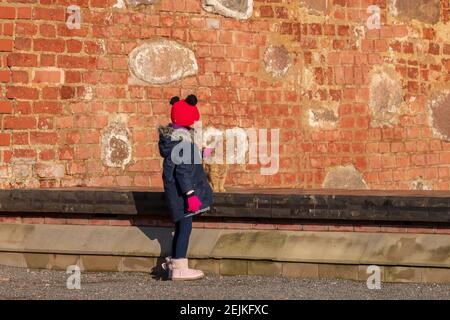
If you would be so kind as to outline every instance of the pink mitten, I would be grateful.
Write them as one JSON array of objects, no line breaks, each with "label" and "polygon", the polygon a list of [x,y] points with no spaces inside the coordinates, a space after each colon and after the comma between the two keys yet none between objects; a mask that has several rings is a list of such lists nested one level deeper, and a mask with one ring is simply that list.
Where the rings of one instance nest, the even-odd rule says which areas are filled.
[{"label": "pink mitten", "polygon": [[215,148],[206,147],[203,152],[203,157],[207,158],[208,157],[211,155],[214,149]]},{"label": "pink mitten", "polygon": [[194,195],[187,198],[188,204],[188,211],[191,212],[195,212],[199,210],[202,204],[196,195]]}]

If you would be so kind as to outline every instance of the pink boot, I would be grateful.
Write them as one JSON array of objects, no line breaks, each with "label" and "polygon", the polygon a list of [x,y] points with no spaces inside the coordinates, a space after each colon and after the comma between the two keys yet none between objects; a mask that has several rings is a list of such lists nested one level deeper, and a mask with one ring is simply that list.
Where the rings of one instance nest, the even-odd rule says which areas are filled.
[{"label": "pink boot", "polygon": [[172,269],[171,276],[170,278],[175,281],[182,280],[192,280],[199,279],[204,277],[204,273],[200,270],[190,269],[188,267],[188,259],[184,258],[182,259],[172,259]]}]

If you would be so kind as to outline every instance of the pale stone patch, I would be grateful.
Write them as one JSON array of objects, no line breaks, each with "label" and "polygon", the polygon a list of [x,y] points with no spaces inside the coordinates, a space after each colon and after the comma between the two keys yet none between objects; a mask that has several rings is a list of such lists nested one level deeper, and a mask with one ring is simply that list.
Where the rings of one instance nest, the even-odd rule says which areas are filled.
[{"label": "pale stone patch", "polygon": [[130,163],[132,156],[132,149],[130,139],[131,135],[127,127],[126,118],[118,116],[110,121],[109,125],[102,130],[101,147],[101,157],[104,164],[109,167],[119,167],[124,169],[126,165]]},{"label": "pale stone patch", "polygon": [[327,104],[324,104],[318,107],[312,107],[308,109],[308,122],[310,126],[314,128],[327,129],[333,129],[337,127],[338,122],[339,118],[338,109],[339,105],[335,102]]},{"label": "pale stone patch", "polygon": [[220,27],[220,21],[217,19],[208,18],[206,21],[206,24],[209,29],[219,29]]},{"label": "pale stone patch", "polygon": [[113,5],[113,8],[123,9],[127,7],[126,6],[124,0],[117,0],[117,3]]},{"label": "pale stone patch", "polygon": [[345,166],[337,166],[330,169],[329,170],[324,180],[322,188],[339,189],[357,189],[369,189],[360,172],[352,165]]},{"label": "pale stone patch", "polygon": [[241,20],[249,19],[253,13],[253,0],[202,0],[202,6],[205,11],[222,15],[226,17],[229,17]]},{"label": "pale stone patch", "polygon": [[27,158],[13,157],[10,162],[8,169],[8,174],[7,174],[10,186],[16,188],[36,188],[40,185],[38,180],[33,174],[33,167],[36,163],[35,159]]},{"label": "pale stone patch", "polygon": [[389,0],[388,5],[388,12],[393,16],[402,19],[406,21],[413,19],[421,22],[430,24],[434,24],[438,22],[440,18],[440,0],[417,0],[413,1],[409,0]]},{"label": "pale stone patch", "polygon": [[422,177],[418,177],[410,183],[410,186],[411,190],[432,190],[432,188],[431,184],[427,181],[425,181]]},{"label": "pale stone patch", "polygon": [[434,135],[441,139],[450,141],[450,90],[443,90],[436,92],[432,93],[429,98],[427,104],[427,111],[429,124],[431,128]]},{"label": "pale stone patch", "polygon": [[92,100],[93,98],[93,88],[90,86],[85,86],[84,89],[84,94],[82,98],[84,100]]},{"label": "pale stone patch", "polygon": [[401,108],[404,102],[403,95],[403,86],[400,77],[393,67],[389,65],[384,65],[380,66],[376,66],[371,73],[369,106],[372,113],[372,119],[371,124],[373,127],[384,126],[391,126],[397,124],[399,116],[401,112]]},{"label": "pale stone patch", "polygon": [[301,73],[300,80],[301,86],[303,90],[303,94],[306,91],[310,90],[314,90],[317,88],[317,84],[315,81],[314,75],[310,68],[304,67]]},{"label": "pale stone patch", "polygon": [[[126,0],[126,1],[130,6],[135,7],[141,5],[154,5],[159,0]],[[117,0],[119,1],[121,0]]]},{"label": "pale stone patch", "polygon": [[326,13],[328,11],[330,4],[331,0],[300,0],[300,5],[308,8],[310,14],[314,14],[319,15]]},{"label": "pale stone patch", "polygon": [[270,45],[266,50],[264,56],[264,60],[265,68],[266,72],[270,74],[275,77],[280,77],[285,76],[292,64],[292,60],[290,56],[289,51],[283,46],[276,46]]},{"label": "pale stone patch", "polygon": [[36,163],[34,167],[35,174],[40,178],[48,178],[52,179],[57,178],[61,178],[65,176],[65,167],[63,164],[47,163]]},{"label": "pale stone patch", "polygon": [[198,67],[194,52],[188,48],[175,41],[162,38],[157,38],[143,44],[135,48],[129,55],[129,68],[133,76],[144,83],[157,84],[166,84],[198,73]]},{"label": "pale stone patch", "polygon": [[365,33],[366,28],[363,26],[355,26],[353,29],[353,33],[356,40],[356,42],[355,43],[357,48],[360,48],[361,46],[361,42],[365,37]]}]

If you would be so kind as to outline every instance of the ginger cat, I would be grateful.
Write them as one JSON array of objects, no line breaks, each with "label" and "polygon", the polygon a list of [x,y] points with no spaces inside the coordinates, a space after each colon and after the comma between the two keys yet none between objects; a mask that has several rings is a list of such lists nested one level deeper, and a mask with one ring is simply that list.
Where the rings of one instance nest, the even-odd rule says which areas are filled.
[{"label": "ginger cat", "polygon": [[223,192],[226,190],[225,187],[226,177],[227,179],[228,165],[226,164],[221,164],[213,163],[209,164],[204,162],[203,165],[209,182],[213,191],[218,192]]}]

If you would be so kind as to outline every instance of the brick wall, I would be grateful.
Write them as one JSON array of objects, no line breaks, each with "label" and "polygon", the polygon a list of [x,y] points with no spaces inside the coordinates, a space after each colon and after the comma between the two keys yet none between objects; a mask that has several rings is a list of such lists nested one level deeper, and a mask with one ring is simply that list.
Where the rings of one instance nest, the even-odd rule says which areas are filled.
[{"label": "brick wall", "polygon": [[[403,0],[392,6],[389,0],[264,0],[254,0],[253,16],[245,21],[203,11],[200,0],[160,0],[151,5],[117,8],[115,0],[2,0],[0,4],[0,182],[1,188],[95,186],[130,186],[161,187],[161,161],[158,154],[156,126],[168,122],[169,109],[168,102],[173,95],[198,94],[204,125],[221,129],[233,127],[280,128],[280,170],[276,175],[262,176],[258,165],[230,165],[226,186],[267,186],[311,188],[427,189],[450,190],[450,128],[444,122],[450,118],[450,48],[449,27],[450,6],[448,0],[421,0],[409,7]],[[130,51],[154,37],[176,40],[193,51],[198,65],[198,74],[163,85],[132,82],[128,60]],[[118,115],[123,119],[124,144],[131,147],[131,158],[125,165],[114,168],[102,159],[105,130]],[[286,49],[290,69],[281,76],[268,73],[267,47]],[[69,29],[66,25],[68,5],[78,5],[81,9],[81,29]],[[368,5],[377,5],[381,11],[381,29],[368,29],[366,21],[373,14],[367,11]]]}]

